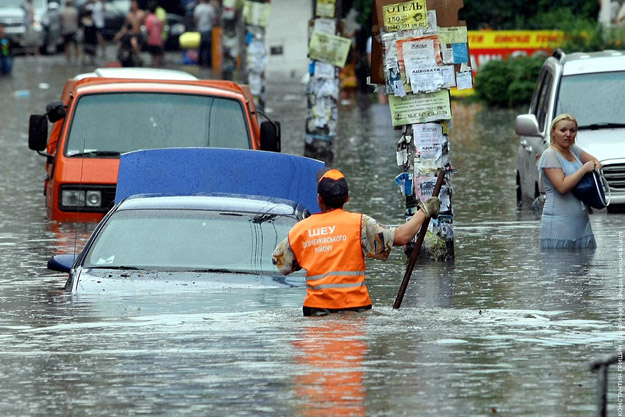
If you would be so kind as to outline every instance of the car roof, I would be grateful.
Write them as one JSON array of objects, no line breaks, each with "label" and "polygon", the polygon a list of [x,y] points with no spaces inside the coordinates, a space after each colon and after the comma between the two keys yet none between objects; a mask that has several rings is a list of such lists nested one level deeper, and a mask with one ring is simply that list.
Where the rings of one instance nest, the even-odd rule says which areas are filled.
[{"label": "car roof", "polygon": [[185,196],[171,195],[137,195],[131,196],[121,202],[115,212],[130,210],[197,210],[273,214],[295,217],[299,220],[308,216],[308,212],[305,208],[293,201],[284,199],[272,198],[261,196],[229,194],[221,193],[202,194]]},{"label": "car roof", "polygon": [[85,78],[94,77],[115,78],[136,79],[167,80],[198,80],[198,78],[191,74],[183,71],[177,70],[154,68],[118,67],[106,68],[97,68],[93,72],[78,74],[73,79],[80,80]]},{"label": "car roof", "polygon": [[566,55],[563,67],[563,76],[576,75],[587,73],[607,72],[618,71],[625,71],[625,54],[619,51],[611,50],[596,52],[577,52]]}]

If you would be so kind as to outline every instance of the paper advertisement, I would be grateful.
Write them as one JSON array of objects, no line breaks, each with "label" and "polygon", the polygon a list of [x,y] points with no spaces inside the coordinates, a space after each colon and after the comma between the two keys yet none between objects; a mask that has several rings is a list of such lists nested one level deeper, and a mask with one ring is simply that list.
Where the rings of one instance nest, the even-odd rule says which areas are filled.
[{"label": "paper advertisement", "polygon": [[336,32],[336,22],[334,19],[321,18],[315,19],[314,24],[314,31],[334,35]]},{"label": "paper advertisement", "polygon": [[468,34],[466,26],[460,26],[456,27],[439,27],[439,39],[441,44],[445,44],[468,43]]},{"label": "paper advertisement", "polygon": [[309,57],[312,59],[333,64],[338,67],[344,67],[348,56],[351,45],[351,40],[348,38],[313,31],[309,47]]},{"label": "paper advertisement", "polygon": [[415,1],[393,4],[383,7],[384,30],[389,32],[427,27],[427,11],[426,0],[417,0]]},{"label": "paper advertisement", "polygon": [[249,1],[246,1],[244,5],[243,12],[243,19],[246,24],[262,27],[266,27],[268,23],[269,19],[270,9],[270,3],[261,3]]},{"label": "paper advertisement", "polygon": [[413,125],[414,144],[416,155],[423,159],[438,159],[442,154],[442,150],[448,139],[443,135],[442,126],[438,123],[426,123],[424,124],[417,124]]},{"label": "paper advertisement", "polygon": [[332,18],[335,14],[335,6],[336,0],[316,0],[316,6],[315,15],[318,17],[327,17]]},{"label": "paper advertisement", "polygon": [[448,90],[444,89],[433,93],[415,94],[411,94],[401,97],[389,96],[389,102],[393,127],[394,126],[404,125],[418,123],[424,123],[432,121],[451,119],[451,111],[449,94]]}]

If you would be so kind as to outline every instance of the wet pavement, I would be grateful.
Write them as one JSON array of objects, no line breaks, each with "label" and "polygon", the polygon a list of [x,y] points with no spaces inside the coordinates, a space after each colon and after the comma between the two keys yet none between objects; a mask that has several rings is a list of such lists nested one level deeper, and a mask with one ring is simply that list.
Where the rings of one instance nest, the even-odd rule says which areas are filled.
[{"label": "wet pavement", "polygon": [[[391,309],[406,266],[406,256],[397,248],[388,262],[368,261],[368,283],[374,305],[372,312],[314,319],[301,317],[302,290],[226,290],[203,296],[146,294],[73,296],[61,292],[65,277],[46,270],[47,259],[58,253],[79,251],[94,225],[57,224],[47,221],[43,198],[44,158],[27,149],[28,114],[41,112],[48,102],[58,99],[65,79],[94,67],[68,64],[60,56],[16,59],[12,76],[0,79],[0,167],[0,376],[0,414],[10,416],[101,416],[156,415],[231,416],[487,416],[587,416],[596,413],[596,375],[589,371],[590,361],[618,351],[622,291],[622,235],[625,231],[625,216],[596,212],[590,217],[599,248],[594,251],[540,253],[538,217],[526,207],[518,211],[515,198],[515,155],[518,142],[513,127],[516,111],[485,109],[476,104],[454,102],[451,141],[452,163],[459,172],[453,178],[455,257],[454,263],[428,262],[417,264],[400,310]],[[403,223],[404,201],[392,179],[400,172],[395,165],[395,145],[398,135],[391,127],[388,106],[363,98],[346,100],[341,105],[333,165],[345,171],[351,188],[349,210],[364,211],[387,225]],[[267,112],[282,123],[284,153],[304,154],[305,87],[296,80],[268,83]],[[617,415],[616,366],[610,371],[609,415]],[[184,67],[204,78],[211,72]],[[176,55],[168,55],[168,67],[175,68]]]}]

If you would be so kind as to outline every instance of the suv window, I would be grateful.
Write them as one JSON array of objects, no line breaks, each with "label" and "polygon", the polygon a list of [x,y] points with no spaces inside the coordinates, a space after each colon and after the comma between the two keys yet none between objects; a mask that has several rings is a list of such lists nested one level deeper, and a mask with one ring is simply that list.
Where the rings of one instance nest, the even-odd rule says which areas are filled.
[{"label": "suv window", "polygon": [[591,73],[562,77],[558,100],[556,104],[556,114],[565,113],[575,115],[580,127],[603,123],[623,123],[625,119],[625,108],[621,102],[625,96],[625,70],[617,72]]},{"label": "suv window", "polygon": [[251,149],[251,141],[244,116],[245,112],[238,101],[216,97],[181,94],[131,93],[97,94],[82,96],[76,104],[65,152],[67,156],[77,155],[86,156],[117,156],[122,153],[143,149],[178,147],[221,147],[245,149]]},{"label": "suv window", "polygon": [[545,120],[548,113],[549,103],[549,98],[551,94],[552,78],[552,74],[548,71],[544,71],[541,75],[539,81],[540,89],[537,94],[536,101],[533,113],[535,114],[537,119],[540,132],[544,131],[545,125]]}]

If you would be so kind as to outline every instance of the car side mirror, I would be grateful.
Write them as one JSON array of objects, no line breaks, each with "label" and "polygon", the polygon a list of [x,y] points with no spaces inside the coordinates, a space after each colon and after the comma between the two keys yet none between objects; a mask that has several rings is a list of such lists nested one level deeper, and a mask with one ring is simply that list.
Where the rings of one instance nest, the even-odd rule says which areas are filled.
[{"label": "car side mirror", "polygon": [[65,105],[60,101],[56,101],[49,103],[46,107],[46,114],[50,122],[53,123],[63,119],[66,115]]},{"label": "car side mirror", "polygon": [[534,114],[524,114],[516,117],[515,126],[515,131],[517,135],[522,136],[541,136],[541,131],[540,133],[538,122]]},{"label": "car side mirror", "polygon": [[279,122],[271,121],[263,121],[260,126],[260,144],[261,150],[276,152],[280,152],[281,148],[281,131]]},{"label": "car side mirror", "polygon": [[45,150],[47,144],[48,128],[48,119],[46,115],[31,115],[29,122],[29,132],[28,143],[29,149],[37,151],[41,151]]},{"label": "car side mirror", "polygon": [[62,255],[57,255],[50,259],[47,264],[47,268],[54,271],[63,272],[69,273],[76,259],[76,255],[70,254],[64,254]]}]

